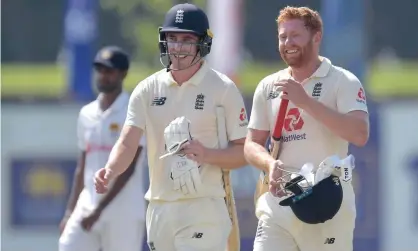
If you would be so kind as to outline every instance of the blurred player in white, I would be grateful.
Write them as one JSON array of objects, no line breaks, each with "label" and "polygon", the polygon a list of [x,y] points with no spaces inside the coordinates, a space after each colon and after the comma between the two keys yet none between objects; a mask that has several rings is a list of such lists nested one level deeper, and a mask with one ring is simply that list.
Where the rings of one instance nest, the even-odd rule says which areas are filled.
[{"label": "blurred player in white", "polygon": [[145,226],[145,202],[143,198],[143,168],[145,155],[141,152],[144,146],[143,142],[136,141],[134,153],[135,157],[129,162],[128,169],[112,183],[108,193],[101,195],[96,193],[94,185],[94,173],[105,165],[111,150],[118,138],[126,117],[130,95],[123,91],[123,82],[128,72],[129,66],[129,60],[127,54],[118,47],[109,46],[101,49],[96,56],[94,63],[96,88],[99,92],[98,98],[81,109],[78,120],[78,146],[81,152],[75,175],[73,187],[65,215],[60,227],[62,232],[59,242],[59,251],[138,251],[142,249]]},{"label": "blurred player in white", "polygon": [[[113,149],[106,167],[96,173],[96,188],[99,193],[106,191],[108,182],[125,171],[135,154],[136,142],[145,134],[147,139],[150,174],[150,187],[145,196],[149,203],[147,211],[147,233],[150,250],[176,251],[217,250],[225,250],[231,227],[231,223],[224,200],[225,194],[222,182],[222,168],[232,169],[244,166],[243,146],[248,124],[242,96],[234,83],[225,75],[210,68],[204,58],[210,51],[212,37],[207,16],[202,10],[191,4],[180,4],[174,6],[167,12],[164,23],[159,31],[160,39],[159,43],[164,69],[155,73],[139,83],[131,96],[127,119],[120,138]],[[227,149],[219,149],[215,109],[218,104],[225,108],[226,118],[226,131],[230,144]],[[182,151],[162,159],[160,157],[172,149],[173,145],[184,140],[188,141],[181,147]]]},{"label": "blurred player in white", "polygon": [[[359,146],[364,146],[368,140],[369,132],[369,120],[364,89],[355,75],[345,69],[332,65],[330,60],[319,55],[319,51],[323,30],[322,20],[317,12],[305,7],[287,7],[282,9],[277,19],[280,56],[289,67],[264,78],[257,87],[254,96],[248,134],[244,150],[246,158],[252,165],[270,174],[270,191],[274,191],[278,184],[276,179],[286,174],[277,167],[297,173],[304,164],[310,162],[316,167],[326,158],[333,155],[343,158],[347,156],[349,143]],[[270,192],[264,193],[258,200],[256,206],[256,214],[259,220],[259,225],[254,244],[254,250],[259,251],[275,250],[286,251],[314,251],[325,250],[348,251],[353,249],[353,235],[356,214],[354,193],[350,180],[343,180],[342,185],[344,194],[342,206],[334,218],[322,224],[307,224],[297,219],[289,208],[280,206],[278,202],[284,197],[283,191],[277,194]],[[275,125],[275,121],[281,99],[288,99],[289,103],[282,136],[280,152],[278,160],[272,158],[264,146]]]}]

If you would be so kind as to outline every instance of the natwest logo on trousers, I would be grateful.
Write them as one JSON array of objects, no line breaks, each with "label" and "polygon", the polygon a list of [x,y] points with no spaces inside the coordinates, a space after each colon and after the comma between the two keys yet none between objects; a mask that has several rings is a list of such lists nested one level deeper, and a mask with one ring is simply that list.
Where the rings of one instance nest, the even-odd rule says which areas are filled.
[{"label": "natwest logo on trousers", "polygon": [[302,129],[304,125],[304,121],[302,117],[298,108],[291,108],[287,113],[284,122],[284,129],[286,132],[293,133],[282,137],[282,141],[287,142],[297,140],[302,140],[306,139],[306,133],[298,133],[297,131],[301,130]]}]

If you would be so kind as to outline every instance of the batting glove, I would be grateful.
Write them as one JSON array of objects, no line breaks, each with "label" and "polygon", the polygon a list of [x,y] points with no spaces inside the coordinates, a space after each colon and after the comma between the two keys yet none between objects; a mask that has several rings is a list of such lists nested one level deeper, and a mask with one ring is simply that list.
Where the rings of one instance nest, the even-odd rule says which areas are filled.
[{"label": "batting glove", "polygon": [[182,151],[183,146],[191,139],[190,128],[190,122],[184,117],[179,117],[172,121],[165,129],[164,134],[165,142],[168,153],[160,157],[160,159],[168,157],[170,162],[171,170],[171,178],[174,184],[173,186],[174,190],[179,191],[186,195],[191,195],[196,194],[201,186],[201,179],[199,171],[199,164],[196,162],[188,158]]}]

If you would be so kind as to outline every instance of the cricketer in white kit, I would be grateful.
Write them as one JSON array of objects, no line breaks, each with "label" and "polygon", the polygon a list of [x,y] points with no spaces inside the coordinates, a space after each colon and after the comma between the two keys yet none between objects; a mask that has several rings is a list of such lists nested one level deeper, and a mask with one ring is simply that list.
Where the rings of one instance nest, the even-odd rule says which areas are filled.
[{"label": "cricketer in white kit", "polygon": [[146,141],[137,142],[136,151],[136,156],[125,173],[112,182],[109,192],[105,194],[97,194],[94,185],[94,173],[105,165],[113,146],[117,140],[126,118],[129,100],[129,95],[122,90],[122,84],[129,66],[128,56],[119,47],[109,46],[100,50],[95,58],[94,65],[96,73],[96,83],[99,94],[97,99],[83,107],[79,114],[77,129],[78,147],[81,153],[75,176],[72,194],[69,200],[67,210],[61,225],[62,231],[59,241],[59,251],[138,251],[142,250],[145,226],[145,205],[143,183],[143,172],[146,159],[143,150]]},{"label": "cricketer in white kit", "polygon": [[[246,164],[243,154],[243,147],[248,123],[242,96],[233,82],[223,74],[211,69],[203,58],[209,53],[212,39],[207,16],[202,10],[191,4],[178,4],[168,11],[163,27],[159,31],[161,56],[168,60],[166,68],[150,76],[138,84],[131,96],[127,119],[121,137],[113,149],[107,165],[96,173],[96,188],[99,193],[107,190],[108,181],[124,172],[134,153],[133,144],[144,134],[147,140],[150,175],[150,186],[145,196],[149,203],[146,222],[149,250],[170,251],[225,250],[231,228],[231,222],[224,199],[225,195],[222,180],[222,168],[231,169],[241,167]],[[226,116],[226,131],[230,146],[225,149],[219,149],[216,114],[215,109],[219,105],[224,107]],[[167,153],[172,155],[159,158]]]},{"label": "cricketer in white kit", "polygon": [[[356,76],[347,70],[333,65],[329,59],[319,56],[319,47],[322,36],[322,20],[317,12],[305,7],[285,7],[277,18],[280,55],[289,66],[264,78],[258,85],[254,95],[248,135],[244,150],[246,158],[251,164],[269,174],[270,190],[259,197],[256,203],[256,213],[259,223],[254,243],[254,251],[268,251],[272,250],[289,251],[353,251],[353,236],[356,215],[355,198],[350,176],[343,172],[334,183],[342,186],[343,198],[340,207],[333,218],[321,223],[308,223],[300,220],[290,207],[279,204],[286,196],[277,180],[291,172],[298,173],[304,164],[310,163],[314,166],[313,173],[332,155],[344,160],[347,156],[349,143],[361,146],[367,143],[369,132],[368,112],[365,93],[361,83]],[[274,159],[264,148],[266,140],[274,129],[281,98],[289,100],[281,141],[278,160]],[[316,206],[326,208],[336,201],[317,201]],[[347,161],[343,168],[353,169],[351,162]],[[305,213],[315,209],[305,208]],[[279,192],[270,192],[279,187]]]}]

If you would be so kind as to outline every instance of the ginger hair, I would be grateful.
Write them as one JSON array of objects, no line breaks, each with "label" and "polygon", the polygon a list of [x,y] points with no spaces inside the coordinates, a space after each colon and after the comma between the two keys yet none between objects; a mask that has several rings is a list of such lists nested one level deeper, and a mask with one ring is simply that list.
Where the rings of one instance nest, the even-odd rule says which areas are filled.
[{"label": "ginger hair", "polygon": [[277,19],[277,25],[279,26],[282,22],[294,19],[298,19],[303,21],[307,29],[314,33],[319,32],[323,33],[323,24],[322,19],[319,13],[307,7],[297,7],[287,6],[281,10]]}]

